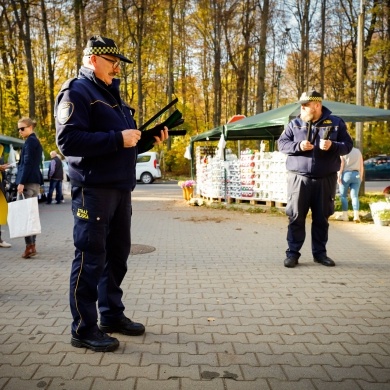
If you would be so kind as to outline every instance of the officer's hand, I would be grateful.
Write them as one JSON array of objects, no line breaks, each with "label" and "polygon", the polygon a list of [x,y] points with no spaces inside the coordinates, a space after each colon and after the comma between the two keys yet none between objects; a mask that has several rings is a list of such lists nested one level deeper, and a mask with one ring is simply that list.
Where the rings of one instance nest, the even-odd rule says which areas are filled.
[{"label": "officer's hand", "polygon": [[155,136],[154,137],[156,140],[155,144],[158,144],[166,140],[169,136],[168,131],[168,129],[165,125],[164,129],[160,131],[161,137]]},{"label": "officer's hand", "polygon": [[133,129],[125,129],[127,130],[123,130],[122,133],[124,145],[125,148],[135,147],[140,139],[141,137],[141,131]]},{"label": "officer's hand", "polygon": [[331,148],[332,142],[333,141],[321,139],[320,142],[320,149],[324,150],[325,151],[329,150],[330,146]]},{"label": "officer's hand", "polygon": [[315,147],[307,140],[303,140],[305,141],[301,141],[300,145],[300,149],[303,151],[309,151],[313,149]]}]

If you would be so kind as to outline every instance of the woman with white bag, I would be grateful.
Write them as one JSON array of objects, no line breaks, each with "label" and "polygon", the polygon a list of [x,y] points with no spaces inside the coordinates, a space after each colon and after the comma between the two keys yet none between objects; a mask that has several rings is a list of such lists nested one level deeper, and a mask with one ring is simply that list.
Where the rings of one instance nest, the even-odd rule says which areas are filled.
[{"label": "woman with white bag", "polygon": [[[26,199],[36,197],[38,197],[40,187],[43,183],[43,177],[40,169],[42,158],[42,147],[34,131],[37,122],[27,117],[23,117],[18,122],[18,132],[25,141],[22,150],[19,162],[16,180],[18,194],[23,194]],[[36,235],[25,237],[26,248],[24,253],[22,255],[23,258],[29,258],[36,255]]]}]

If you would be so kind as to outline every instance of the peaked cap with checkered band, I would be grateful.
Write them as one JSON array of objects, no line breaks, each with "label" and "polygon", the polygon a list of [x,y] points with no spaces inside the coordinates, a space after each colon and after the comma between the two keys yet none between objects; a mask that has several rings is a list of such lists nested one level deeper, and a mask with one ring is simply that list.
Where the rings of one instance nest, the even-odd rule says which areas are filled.
[{"label": "peaked cap with checkered band", "polygon": [[107,54],[117,57],[122,61],[129,63],[133,62],[127,58],[119,53],[119,49],[113,40],[108,38],[102,37],[100,35],[96,35],[91,37],[87,43],[86,47],[84,50],[84,55],[87,56],[94,54],[96,55]]},{"label": "peaked cap with checkered band", "polygon": [[314,90],[313,90],[309,92],[304,92],[297,103],[301,104],[305,104],[312,101],[317,102],[322,102],[322,95],[316,91]]}]

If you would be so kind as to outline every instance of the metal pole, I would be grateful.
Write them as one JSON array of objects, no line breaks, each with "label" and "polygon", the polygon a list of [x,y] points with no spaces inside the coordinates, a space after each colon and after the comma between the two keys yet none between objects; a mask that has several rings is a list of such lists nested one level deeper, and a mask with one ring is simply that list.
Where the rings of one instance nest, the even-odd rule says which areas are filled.
[{"label": "metal pole", "polygon": [[[363,54],[364,50],[364,9],[364,0],[360,0],[360,9],[358,17],[357,57],[356,76],[356,105],[364,105],[364,58]],[[356,147],[363,153],[363,122],[356,122]],[[364,182],[363,180],[360,189],[360,194],[364,194],[365,190]]]}]

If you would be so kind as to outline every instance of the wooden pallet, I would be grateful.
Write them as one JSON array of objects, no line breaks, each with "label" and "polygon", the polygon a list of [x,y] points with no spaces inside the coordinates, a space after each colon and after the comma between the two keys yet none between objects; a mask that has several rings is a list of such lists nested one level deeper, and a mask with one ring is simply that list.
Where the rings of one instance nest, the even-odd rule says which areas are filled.
[{"label": "wooden pallet", "polygon": [[274,206],[274,202],[269,200],[264,200],[252,199],[250,202],[250,204],[255,205],[264,205],[269,207],[273,207]]},{"label": "wooden pallet", "polygon": [[286,203],[273,201],[271,200],[264,200],[249,198],[239,198],[229,197],[226,199],[222,197],[210,197],[200,196],[206,201],[218,203],[237,204],[241,204],[260,205],[269,207],[273,207],[282,208],[286,207]]}]

